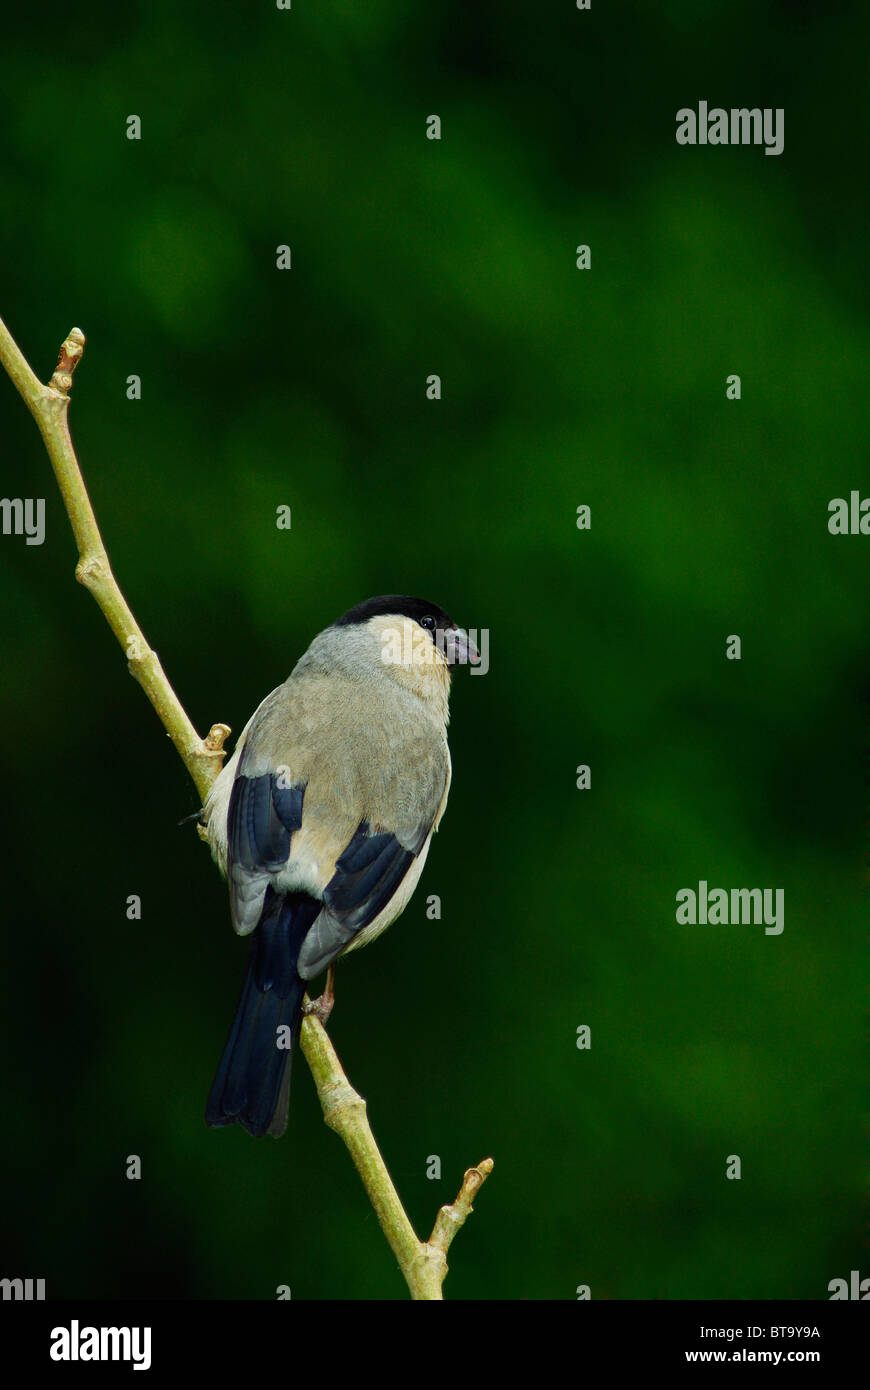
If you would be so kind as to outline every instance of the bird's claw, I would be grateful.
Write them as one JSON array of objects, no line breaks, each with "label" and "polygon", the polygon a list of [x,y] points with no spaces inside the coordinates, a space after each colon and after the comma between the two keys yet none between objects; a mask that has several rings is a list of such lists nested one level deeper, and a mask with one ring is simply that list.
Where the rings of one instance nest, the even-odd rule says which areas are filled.
[{"label": "bird's claw", "polygon": [[330,993],[324,993],[315,1000],[310,1002],[303,1007],[303,1016],[316,1016],[321,1024],[325,1026],[334,1006],[334,995]]}]

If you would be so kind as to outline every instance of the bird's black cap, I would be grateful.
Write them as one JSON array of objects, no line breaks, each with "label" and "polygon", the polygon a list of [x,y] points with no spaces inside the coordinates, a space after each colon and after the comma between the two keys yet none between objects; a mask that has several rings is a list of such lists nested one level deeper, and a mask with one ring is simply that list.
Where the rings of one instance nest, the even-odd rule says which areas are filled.
[{"label": "bird's black cap", "polygon": [[334,627],[364,624],[374,617],[393,614],[407,617],[418,622],[424,617],[430,616],[435,619],[436,628],[446,630],[457,626],[446,612],[436,604],[426,599],[404,595],[381,595],[369,599],[350,609],[333,624]]}]

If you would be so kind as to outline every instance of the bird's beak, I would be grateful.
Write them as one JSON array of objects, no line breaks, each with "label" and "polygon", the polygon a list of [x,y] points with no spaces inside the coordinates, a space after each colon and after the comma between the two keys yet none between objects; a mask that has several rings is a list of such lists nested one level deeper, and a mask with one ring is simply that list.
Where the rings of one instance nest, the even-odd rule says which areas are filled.
[{"label": "bird's beak", "polygon": [[457,628],[444,631],[444,653],[448,666],[452,667],[458,664],[474,664],[480,661],[480,653],[475,643],[464,630]]}]

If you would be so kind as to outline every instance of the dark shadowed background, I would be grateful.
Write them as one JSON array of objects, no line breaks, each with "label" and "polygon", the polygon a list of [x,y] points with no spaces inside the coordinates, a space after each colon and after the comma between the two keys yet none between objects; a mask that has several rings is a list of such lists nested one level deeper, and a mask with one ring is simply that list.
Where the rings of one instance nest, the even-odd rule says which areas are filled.
[{"label": "dark shadowed background", "polygon": [[[358,600],[380,592],[422,593],[490,636],[490,673],[454,681],[452,798],[415,899],[388,935],[341,966],[331,1032],[418,1232],[425,1235],[467,1166],[491,1154],[497,1165],[451,1255],[450,1298],[632,1298],[828,1298],[828,1281],[866,1267],[862,999],[865,708],[870,537],[829,535],[827,502],[869,486],[865,64],[870,25],[859,4],[561,4],[356,5],[97,4],[4,14],[0,179],[0,312],[44,381],[73,323],[89,340],[73,389],[72,430],[116,574],[194,722],[241,727],[321,628]],[[2,1276],[45,1277],[48,1297],[272,1298],[283,1283],[299,1298],[403,1297],[406,1290],[342,1144],[324,1126],[305,1061],[296,1059],[289,1133],[279,1142],[204,1127],[204,1104],[240,989],[248,945],[232,937],[223,885],[185,816],[196,794],[93,601],[73,580],[74,542],[35,426],[5,377],[0,382],[0,491],[47,500],[46,543],[0,537],[4,1083]],[[785,109],[785,150],[677,146],[674,114],[699,102]],[[785,890],[785,927],[677,925],[675,893],[697,883]],[[742,376],[742,400],[725,400],[728,374]],[[728,635],[742,636],[742,661],[725,660]],[[578,244],[591,245],[591,270],[575,269]],[[276,270],[278,245],[291,246],[292,271]],[[142,921],[126,919],[128,895],[141,895]],[[425,138],[428,115],[442,118],[441,142]],[[576,789],[578,764],[592,766],[591,790]],[[141,375],[142,400],[126,399],[128,375]],[[725,1180],[728,1155],[741,1157],[742,1179]],[[141,1181],[125,1178],[130,1154],[142,1157]],[[278,506],[292,507],[292,529],[275,528]],[[141,117],[142,140],[126,139],[128,115]]]}]

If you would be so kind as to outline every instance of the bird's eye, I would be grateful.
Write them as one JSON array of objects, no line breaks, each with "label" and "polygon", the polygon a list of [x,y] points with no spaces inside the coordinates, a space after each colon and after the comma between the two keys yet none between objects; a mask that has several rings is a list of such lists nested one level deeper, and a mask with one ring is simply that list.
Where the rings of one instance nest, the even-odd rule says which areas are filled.
[{"label": "bird's eye", "polygon": [[420,619],[420,625],[427,630],[432,630],[435,628],[436,624],[434,617],[428,615]]}]

